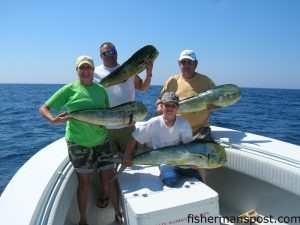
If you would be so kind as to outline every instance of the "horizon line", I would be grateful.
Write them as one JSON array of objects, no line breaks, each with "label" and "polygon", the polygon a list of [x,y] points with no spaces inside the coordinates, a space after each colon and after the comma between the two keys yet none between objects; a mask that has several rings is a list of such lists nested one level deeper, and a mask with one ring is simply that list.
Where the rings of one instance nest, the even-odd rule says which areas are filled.
[{"label": "horizon line", "polygon": [[[66,85],[70,83],[16,83],[18,82],[14,83],[4,83],[0,82],[0,85]],[[253,87],[249,86],[247,87],[243,86],[239,86],[240,88],[244,88],[259,89],[276,89],[293,90],[300,90],[300,88],[289,88],[279,87],[281,88],[277,87]],[[150,86],[163,86],[163,84],[150,84]]]}]

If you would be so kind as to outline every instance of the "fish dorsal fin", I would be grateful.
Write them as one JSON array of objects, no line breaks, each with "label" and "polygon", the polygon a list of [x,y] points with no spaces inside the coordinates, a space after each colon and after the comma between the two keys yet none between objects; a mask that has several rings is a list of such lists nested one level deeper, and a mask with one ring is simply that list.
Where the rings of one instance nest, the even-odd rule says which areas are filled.
[{"label": "fish dorsal fin", "polygon": [[179,101],[179,105],[180,103],[180,102],[193,98],[199,94],[196,94],[196,95],[188,97]]}]

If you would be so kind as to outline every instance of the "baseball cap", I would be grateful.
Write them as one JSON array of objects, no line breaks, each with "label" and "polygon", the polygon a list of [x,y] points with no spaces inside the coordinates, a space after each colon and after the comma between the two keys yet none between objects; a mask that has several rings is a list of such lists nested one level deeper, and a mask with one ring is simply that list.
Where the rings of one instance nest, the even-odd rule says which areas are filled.
[{"label": "baseball cap", "polygon": [[90,66],[94,68],[94,62],[92,58],[88,56],[79,56],[77,59],[76,64],[76,68],[80,67],[82,64],[86,63],[90,65]]},{"label": "baseball cap", "polygon": [[182,51],[180,55],[179,60],[180,61],[183,59],[189,59],[193,61],[197,61],[196,55],[194,51],[192,50],[186,50]]},{"label": "baseball cap", "polygon": [[162,97],[161,101],[163,102],[161,103],[174,102],[178,104],[179,104],[179,99],[177,95],[173,92],[166,92]]}]

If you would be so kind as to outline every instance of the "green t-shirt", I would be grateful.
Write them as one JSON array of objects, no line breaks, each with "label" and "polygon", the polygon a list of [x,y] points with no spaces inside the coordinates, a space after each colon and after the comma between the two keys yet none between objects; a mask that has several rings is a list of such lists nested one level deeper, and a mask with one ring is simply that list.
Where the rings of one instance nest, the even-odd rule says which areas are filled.
[{"label": "green t-shirt", "polygon": [[[72,82],[74,83],[66,85],[57,91],[46,103],[49,107],[59,112],[64,105],[69,113],[80,110],[94,109],[109,108],[109,101],[107,93],[103,87],[97,84],[93,83],[93,85],[88,87],[81,85],[79,81]],[[67,123],[65,136],[66,140],[86,147],[90,147],[98,145],[102,143],[107,139],[108,135],[106,128],[102,126],[90,124],[73,119],[70,119]]]}]

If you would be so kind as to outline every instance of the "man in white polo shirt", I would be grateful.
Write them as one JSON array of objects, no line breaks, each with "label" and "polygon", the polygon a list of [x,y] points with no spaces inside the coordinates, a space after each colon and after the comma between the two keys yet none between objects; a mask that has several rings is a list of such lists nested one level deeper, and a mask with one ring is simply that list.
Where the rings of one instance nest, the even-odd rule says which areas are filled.
[{"label": "man in white polo shirt", "polygon": [[[112,107],[135,100],[135,91],[137,90],[143,92],[147,90],[150,84],[152,76],[153,62],[149,61],[145,61],[146,67],[146,75],[144,79],[143,79],[137,74],[131,77],[126,81],[122,83],[111,86],[106,88],[109,98],[111,108]],[[94,78],[94,82],[98,83],[105,77],[120,66],[117,60],[118,55],[115,46],[110,42],[106,42],[100,45],[100,57],[102,60],[103,64],[95,68]],[[112,146],[113,153],[117,153],[119,152],[124,153],[128,140],[135,128],[134,124],[130,125],[113,126],[107,127],[109,135],[110,142]],[[98,201],[97,205],[101,208],[106,207],[108,202],[107,192],[102,192],[101,196]]]}]

